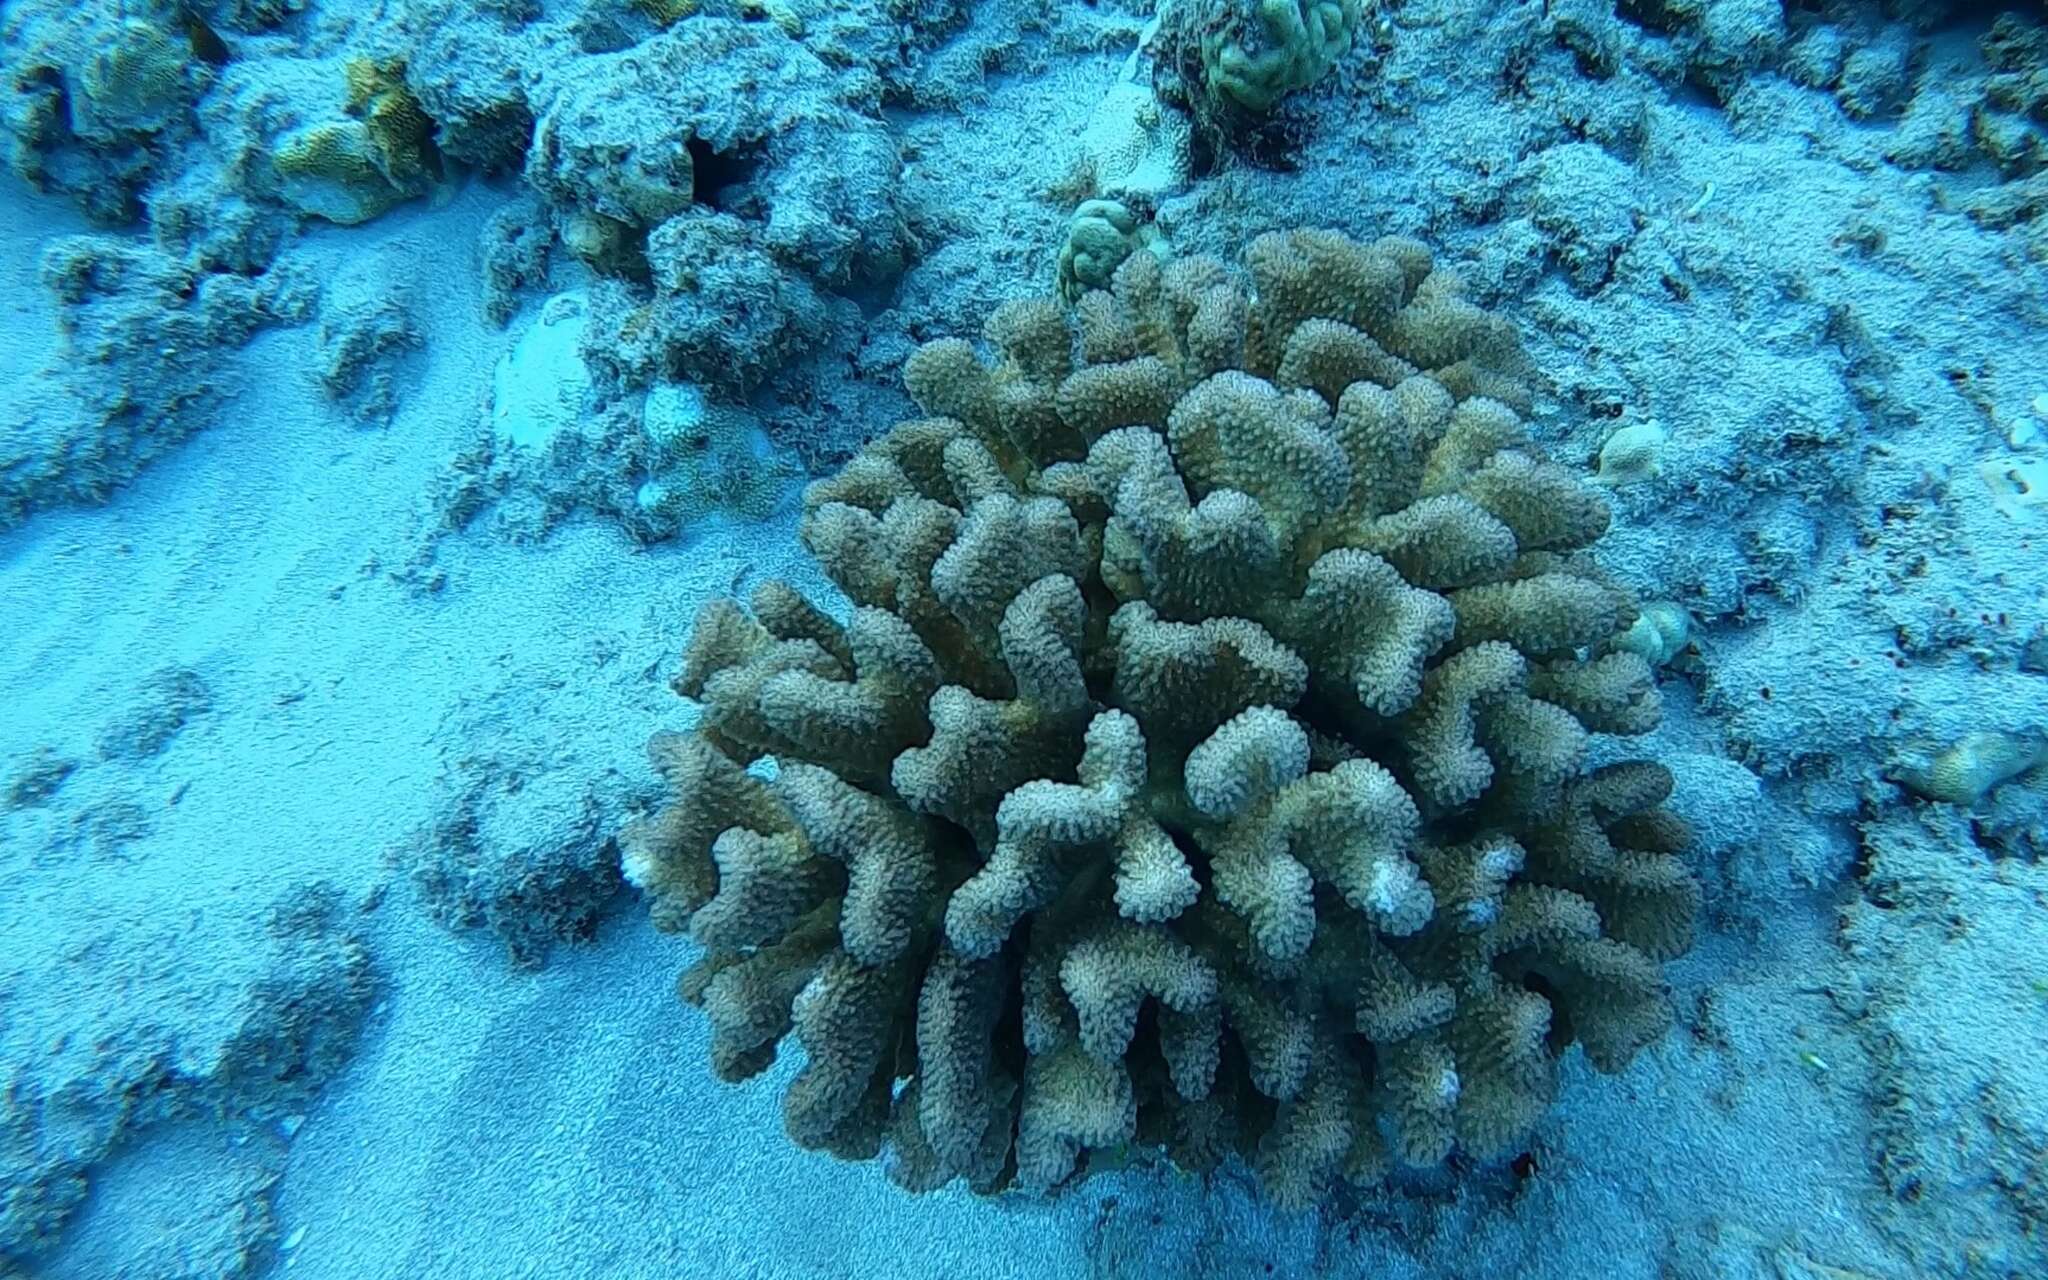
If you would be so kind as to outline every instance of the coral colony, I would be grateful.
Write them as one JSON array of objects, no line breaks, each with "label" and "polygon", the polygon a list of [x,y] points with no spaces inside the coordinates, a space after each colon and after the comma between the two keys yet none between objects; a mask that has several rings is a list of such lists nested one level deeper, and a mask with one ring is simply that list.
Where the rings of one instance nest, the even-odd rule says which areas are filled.
[{"label": "coral colony", "polygon": [[680,987],[711,1018],[713,1070],[729,1081],[757,1075],[793,1034],[807,1059],[784,1099],[795,1141],[853,1159],[880,1153],[903,1186],[1048,1187],[1085,1174],[1092,1156],[1142,1142],[1195,1169],[1241,1151],[1279,1204],[1314,1203],[1336,1178],[1370,1184],[1390,1167],[1510,1152],[1552,1099],[1559,1054],[1576,1042],[1598,1068],[1620,1069],[1670,1021],[1658,963],[1689,948],[1699,890],[1678,857],[1688,832],[1661,807],[1671,775],[1651,761],[1584,769],[1588,733],[1642,734],[1660,715],[1649,662],[1616,644],[1637,620],[1636,604],[1582,555],[1609,520],[1598,491],[1534,451],[1521,424],[1520,353],[1506,324],[1470,303],[1422,244],[1305,231],[1259,237],[1238,274],[1214,259],[1130,255],[1106,292],[1004,305],[987,325],[993,367],[959,339],[928,343],[907,362],[905,382],[928,417],[900,424],[806,494],[803,540],[855,607],[841,624],[779,582],[700,612],[677,689],[704,707],[697,730],[653,742],[673,800],[626,835],[626,868],[663,928],[685,930],[706,949]]}]

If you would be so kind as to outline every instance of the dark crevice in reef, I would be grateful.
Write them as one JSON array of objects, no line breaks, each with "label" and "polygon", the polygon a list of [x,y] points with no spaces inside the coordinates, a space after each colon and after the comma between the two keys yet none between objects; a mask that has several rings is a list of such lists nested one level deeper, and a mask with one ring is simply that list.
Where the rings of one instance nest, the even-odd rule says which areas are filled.
[{"label": "dark crevice in reef", "polygon": [[194,56],[204,63],[217,67],[227,64],[232,58],[231,50],[221,36],[201,17],[189,9],[183,9],[182,14],[183,25]]},{"label": "dark crevice in reef", "polygon": [[739,206],[746,203],[763,160],[760,148],[751,144],[721,151],[704,138],[693,135],[685,143],[692,162],[692,198],[695,202],[724,212],[740,213]]},{"label": "dark crevice in reef", "polygon": [[871,321],[897,305],[896,291],[902,274],[898,271],[857,279],[844,288],[835,291],[836,295],[854,303],[858,307],[863,321]]}]

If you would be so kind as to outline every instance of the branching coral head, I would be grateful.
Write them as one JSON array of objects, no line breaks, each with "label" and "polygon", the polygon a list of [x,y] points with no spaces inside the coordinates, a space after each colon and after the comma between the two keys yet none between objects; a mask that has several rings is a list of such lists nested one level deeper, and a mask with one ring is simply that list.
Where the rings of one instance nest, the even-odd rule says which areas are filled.
[{"label": "branching coral head", "polygon": [[1103,1154],[1143,1143],[1190,1169],[1241,1156],[1279,1203],[1297,1207],[1393,1167],[1512,1154],[1545,1108],[1573,1043],[1601,1070],[1620,1070],[1670,1020],[1658,962],[1688,949],[1699,889],[1682,860],[1687,831],[1662,806],[1673,779],[1654,762],[1585,769],[1589,735],[1644,733],[1659,716],[1651,665],[1613,642],[1636,621],[1635,603],[1584,554],[1608,523],[1600,492],[1536,452],[1520,422],[1522,359],[1511,328],[1473,304],[1420,243],[1298,230],[1255,240],[1240,272],[1217,260],[1129,254],[1104,290],[1004,305],[985,327],[991,359],[959,339],[928,343],[907,362],[904,382],[922,410],[806,493],[802,538],[851,605],[836,618],[779,583],[701,612],[675,687],[702,707],[696,730],[654,743],[673,801],[626,832],[626,868],[662,927],[686,931],[704,948],[681,988],[710,1018],[713,1067],[724,1080],[759,1074],[793,1038],[805,1059],[784,1098],[787,1130],[803,1146],[885,1163],[905,1187],[1047,1188],[1084,1176]]}]

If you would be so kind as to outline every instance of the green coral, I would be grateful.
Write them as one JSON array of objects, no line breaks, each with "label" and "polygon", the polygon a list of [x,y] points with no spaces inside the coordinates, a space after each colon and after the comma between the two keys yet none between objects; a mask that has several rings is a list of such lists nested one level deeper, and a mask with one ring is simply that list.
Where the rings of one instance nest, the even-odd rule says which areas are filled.
[{"label": "green coral", "polygon": [[434,123],[408,88],[404,78],[406,63],[399,59],[352,59],[345,68],[347,88],[346,111],[363,122],[372,158],[387,180],[398,189],[414,189],[441,175],[441,162],[434,138]]},{"label": "green coral", "polygon": [[665,28],[696,13],[700,7],[700,0],[633,0],[634,5],[657,25]]},{"label": "green coral", "polygon": [[1365,11],[1364,0],[1171,0],[1162,11],[1156,45],[1164,78],[1162,94],[1186,103],[1203,123],[1226,134],[1255,128],[1288,95],[1318,83],[1351,49]]},{"label": "green coral", "polygon": [[410,194],[392,185],[379,164],[374,141],[362,120],[326,121],[295,131],[281,139],[271,160],[285,200],[301,210],[345,226],[370,221],[408,199]]},{"label": "green coral", "polygon": [[1892,770],[1892,777],[1926,799],[1967,807],[1981,803],[1995,788],[2038,770],[2048,779],[2048,730],[2031,727],[2016,732],[1986,731],[1971,732],[1931,758],[1897,763]]},{"label": "green coral", "polygon": [[271,161],[284,199],[301,210],[339,224],[352,225],[368,221],[425,192],[443,174],[439,153],[433,140],[434,125],[404,83],[405,64],[399,60],[354,59],[345,66],[347,118],[317,122],[289,133],[278,142]]},{"label": "green coral", "polygon": [[1249,112],[1267,113],[1287,94],[1313,85],[1350,49],[1360,13],[1360,0],[1257,0],[1257,31],[1249,24],[1212,30],[1203,40],[1203,58],[1211,88]]},{"label": "green coral", "polygon": [[1159,230],[1121,201],[1110,199],[1093,199],[1081,203],[1070,218],[1057,263],[1058,290],[1063,298],[1074,302],[1090,291],[1107,289],[1118,266],[1134,252],[1144,250],[1164,258],[1167,246]]},{"label": "green coral", "polygon": [[1651,668],[1638,654],[1603,650],[1635,621],[1635,605],[1584,553],[1608,523],[1599,492],[1536,453],[1513,405],[1526,402],[1516,339],[1415,242],[1304,231],[1260,237],[1239,274],[1217,260],[1130,254],[1105,292],[1005,304],[986,326],[994,364],[958,339],[927,343],[905,365],[906,389],[928,416],[899,425],[806,494],[801,537],[852,606],[835,619],[780,583],[704,606],[675,687],[703,708],[696,729],[652,744],[673,800],[624,833],[625,867],[661,928],[687,931],[704,949],[680,988],[710,1018],[712,1067],[726,1081],[760,1074],[792,1034],[804,1055],[783,1102],[787,1131],[802,1146],[885,1163],[904,1187],[1051,1188],[1113,1163],[1135,1142],[1199,1170],[1237,1153],[1284,1206],[1461,1151],[1486,1159],[1516,1151],[1555,1092],[1559,1058],[1576,1042],[1599,1070],[1620,1070],[1670,1019],[1658,962],[1688,949],[1699,889],[1680,858],[1687,831],[1662,806],[1672,777],[1646,761],[1584,771],[1589,733],[1644,733],[1659,717]]}]

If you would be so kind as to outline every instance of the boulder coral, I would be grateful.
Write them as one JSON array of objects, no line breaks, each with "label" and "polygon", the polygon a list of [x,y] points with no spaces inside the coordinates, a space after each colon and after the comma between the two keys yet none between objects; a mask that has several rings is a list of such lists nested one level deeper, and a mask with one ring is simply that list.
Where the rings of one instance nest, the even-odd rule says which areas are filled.
[{"label": "boulder coral", "polygon": [[1309,88],[1324,77],[1351,49],[1366,9],[1361,0],[1171,0],[1161,9],[1158,32],[1153,41],[1162,97],[1185,104],[1205,127],[1224,136],[1256,130],[1289,94]]},{"label": "boulder coral", "polygon": [[1211,258],[1128,257],[1107,291],[1005,304],[986,325],[993,365],[962,340],[928,342],[906,362],[905,383],[922,411],[806,492],[802,539],[852,604],[839,619],[777,582],[700,612],[674,687],[702,707],[696,728],[651,743],[671,801],[624,832],[623,865],[661,929],[684,931],[703,949],[679,989],[710,1018],[712,1069],[727,1082],[762,1073],[793,1035],[805,1059],[783,1098],[786,1129],[800,1146],[884,1163],[903,1187],[1053,1188],[1136,1143],[1195,1170],[1241,1155],[1277,1204],[1300,1207],[1403,1166],[1513,1154],[1549,1104],[1570,1045],[1605,1072],[1623,1069],[1671,1020],[1659,962],[1689,949],[1698,897],[1665,767],[1642,760],[1586,770],[1589,736],[1647,732],[1661,711],[1649,664],[1607,644],[1635,621],[1636,604],[1584,554],[1609,522],[1599,491],[1537,453],[1520,421],[1524,366],[1511,326],[1472,304],[1421,243],[1296,230],[1254,240],[1239,273]]}]

